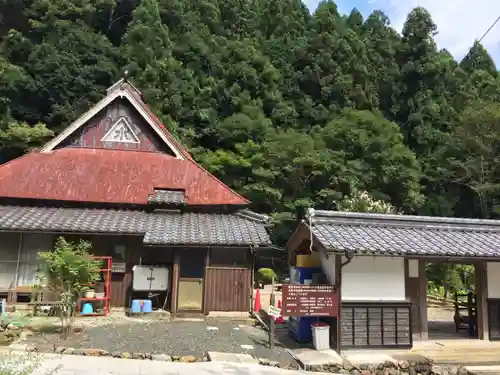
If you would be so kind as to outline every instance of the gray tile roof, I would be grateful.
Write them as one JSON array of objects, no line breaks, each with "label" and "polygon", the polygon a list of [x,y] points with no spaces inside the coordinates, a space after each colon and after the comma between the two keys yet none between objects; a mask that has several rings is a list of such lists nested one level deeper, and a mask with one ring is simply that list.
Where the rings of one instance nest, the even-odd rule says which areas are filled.
[{"label": "gray tile roof", "polygon": [[183,204],[187,203],[187,201],[184,190],[169,190],[155,189],[154,193],[148,197],[148,203],[153,204],[159,204],[163,203],[170,204]]},{"label": "gray tile roof", "polygon": [[[500,221],[494,220],[485,220],[416,216],[353,213],[326,211],[316,211],[312,219],[313,233],[328,250],[341,252],[350,251],[356,253],[394,255],[418,255],[441,256],[474,257],[500,257]],[[309,221],[305,220],[307,226]]]},{"label": "gray tile roof", "polygon": [[197,243],[206,245],[215,244],[270,244],[269,237],[263,224],[247,219],[239,215],[205,214],[182,214],[184,215],[173,215],[168,227],[151,229],[145,234],[144,243],[148,245]]},{"label": "gray tile roof", "polygon": [[77,208],[24,207],[18,206],[0,206],[0,230],[7,231],[43,231],[81,233],[132,234],[145,235],[144,244],[170,244],[229,245],[270,245],[271,241],[266,230],[266,221],[255,218],[251,218],[243,212],[232,214],[193,213],[181,213],[177,211],[164,211],[147,212],[143,211]]}]

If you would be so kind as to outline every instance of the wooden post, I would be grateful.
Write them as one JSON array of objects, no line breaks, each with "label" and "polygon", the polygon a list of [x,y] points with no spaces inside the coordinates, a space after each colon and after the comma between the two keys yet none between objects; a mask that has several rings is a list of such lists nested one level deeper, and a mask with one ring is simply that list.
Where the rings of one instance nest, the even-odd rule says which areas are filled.
[{"label": "wooden post", "polygon": [[273,316],[270,316],[270,320],[269,335],[269,345],[270,349],[273,349],[274,347],[275,327],[275,321]]},{"label": "wooden post", "polygon": [[420,319],[420,325],[421,333],[420,337],[422,341],[428,340],[428,325],[427,302],[427,295],[428,283],[426,273],[426,262],[424,259],[420,259],[418,264],[419,282],[418,294]]},{"label": "wooden post", "polygon": [[179,270],[179,265],[180,259],[179,255],[178,250],[174,250],[174,261],[172,273],[172,279],[171,302],[171,313],[175,315],[177,311],[177,302],[178,292]]},{"label": "wooden post", "polygon": [[206,252],[205,259],[204,273],[203,280],[203,300],[202,304],[203,314],[207,316],[209,315],[208,304],[207,302],[208,298],[207,277],[208,272],[209,274],[210,256],[210,247],[209,247]]},{"label": "wooden post", "polygon": [[488,294],[487,275],[487,269],[485,261],[480,261],[475,264],[476,292],[476,301],[477,307],[476,311],[477,317],[477,330],[478,338],[482,340],[489,340],[489,328],[488,315],[487,298]]}]

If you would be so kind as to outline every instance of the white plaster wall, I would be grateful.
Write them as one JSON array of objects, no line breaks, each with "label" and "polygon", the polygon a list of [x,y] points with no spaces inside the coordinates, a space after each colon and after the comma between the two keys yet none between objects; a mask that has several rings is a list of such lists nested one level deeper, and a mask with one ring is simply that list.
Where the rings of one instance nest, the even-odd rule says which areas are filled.
[{"label": "white plaster wall", "polygon": [[487,262],[487,289],[488,293],[487,294],[487,298],[500,298],[500,262]]},{"label": "white plaster wall", "polygon": [[378,257],[366,256],[354,256],[351,262],[342,268],[342,301],[367,301],[401,301],[406,299],[405,292],[404,258],[400,257],[395,258],[379,256]]}]

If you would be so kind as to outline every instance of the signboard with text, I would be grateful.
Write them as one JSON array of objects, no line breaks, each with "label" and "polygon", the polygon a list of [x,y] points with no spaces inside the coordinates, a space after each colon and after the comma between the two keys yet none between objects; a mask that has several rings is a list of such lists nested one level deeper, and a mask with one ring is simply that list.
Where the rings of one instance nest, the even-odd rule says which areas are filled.
[{"label": "signboard with text", "polygon": [[325,316],[336,317],[339,313],[339,305],[337,289],[334,285],[318,285],[291,284],[282,286],[282,298],[283,304],[282,308],[284,316],[316,316],[320,317]]},{"label": "signboard with text", "polygon": [[268,315],[275,317],[280,317],[281,313],[281,309],[278,308],[274,306],[270,305],[268,311]]}]

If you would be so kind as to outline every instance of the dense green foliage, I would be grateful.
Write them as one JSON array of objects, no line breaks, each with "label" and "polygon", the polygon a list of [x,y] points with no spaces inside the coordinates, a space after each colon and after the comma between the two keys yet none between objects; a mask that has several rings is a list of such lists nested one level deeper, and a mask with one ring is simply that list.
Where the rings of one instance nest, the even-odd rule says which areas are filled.
[{"label": "dense green foliage", "polygon": [[281,244],[306,207],[333,209],[354,191],[368,191],[375,199],[387,201],[400,213],[497,218],[500,195],[500,174],[496,171],[500,138],[500,79],[493,61],[481,44],[474,45],[465,60],[459,63],[447,51],[438,49],[433,38],[437,29],[426,9],[417,8],[410,12],[401,34],[392,29],[386,16],[378,10],[364,19],[358,11],[342,16],[333,1],[324,1],[312,15],[300,0],[8,0],[0,1],[0,161],[4,162],[35,147],[63,128],[105,93],[105,89],[124,75],[125,69],[167,126],[207,169],[254,202],[254,210],[273,214],[277,224],[274,237]]}]

